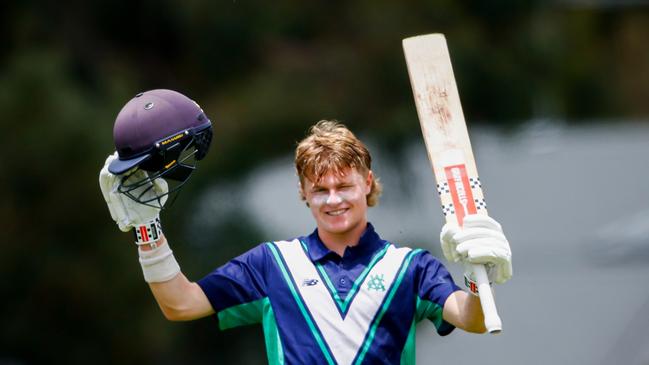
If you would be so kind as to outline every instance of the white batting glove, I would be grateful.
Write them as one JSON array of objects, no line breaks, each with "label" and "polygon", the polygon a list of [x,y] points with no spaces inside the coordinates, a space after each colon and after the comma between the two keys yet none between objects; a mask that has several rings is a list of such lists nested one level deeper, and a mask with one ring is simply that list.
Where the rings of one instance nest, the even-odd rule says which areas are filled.
[{"label": "white batting glove", "polygon": [[487,266],[490,281],[501,284],[510,279],[512,275],[511,252],[510,246],[503,232],[500,224],[492,218],[485,215],[468,215],[464,219],[462,228],[452,224],[445,224],[440,234],[440,240],[443,252],[447,260],[454,262],[461,261],[466,264],[483,264]]},{"label": "white batting glove", "polygon": [[[112,218],[117,224],[121,231],[126,232],[135,229],[136,242],[138,249],[139,259],[146,282],[150,283],[167,281],[173,278],[180,272],[180,268],[168,244],[159,245],[162,235],[159,217],[160,208],[145,205],[134,201],[118,191],[122,175],[117,176],[108,171],[108,165],[119,156],[115,152],[106,159],[105,164],[99,175],[99,182],[102,194],[106,202]],[[144,185],[130,192],[137,197],[143,192],[140,200],[147,200],[168,193],[168,185],[164,179],[158,178],[148,185]],[[137,181],[147,178],[147,172],[138,170],[129,176],[128,180]],[[167,199],[167,194],[160,199],[160,206],[164,205]],[[144,191],[153,184],[151,189]],[[149,245],[149,249],[142,248]]]},{"label": "white batting glove", "polygon": [[[112,218],[117,224],[121,231],[126,232],[137,226],[156,220],[159,215],[160,209],[155,207],[145,205],[134,201],[127,196],[117,191],[122,177],[122,175],[114,175],[108,171],[108,166],[113,160],[118,158],[117,151],[106,159],[104,167],[101,170],[99,176],[99,183],[104,198],[107,204]],[[168,186],[165,180],[160,178],[153,181],[153,188],[143,194],[142,201],[168,192]],[[130,176],[128,180],[137,181],[147,177],[147,172],[138,170]],[[137,196],[149,186],[145,185],[132,191],[132,194]],[[166,195],[161,198],[161,206],[167,201]]]}]

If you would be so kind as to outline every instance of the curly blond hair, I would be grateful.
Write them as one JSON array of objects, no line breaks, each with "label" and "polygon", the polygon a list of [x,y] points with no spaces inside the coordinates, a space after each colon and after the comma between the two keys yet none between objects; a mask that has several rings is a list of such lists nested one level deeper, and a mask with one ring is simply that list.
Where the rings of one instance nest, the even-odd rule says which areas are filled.
[{"label": "curly blond hair", "polygon": [[[304,187],[304,179],[308,178],[312,181],[319,182],[329,171],[341,175],[346,168],[352,168],[366,176],[371,169],[371,155],[366,147],[347,127],[335,120],[321,120],[310,128],[308,136],[298,143],[295,154],[295,163],[296,171],[300,181],[300,186]],[[382,191],[382,187],[378,177],[374,177],[370,192],[367,196],[367,205],[371,207],[377,204]],[[306,200],[301,188],[300,195],[302,200]]]}]

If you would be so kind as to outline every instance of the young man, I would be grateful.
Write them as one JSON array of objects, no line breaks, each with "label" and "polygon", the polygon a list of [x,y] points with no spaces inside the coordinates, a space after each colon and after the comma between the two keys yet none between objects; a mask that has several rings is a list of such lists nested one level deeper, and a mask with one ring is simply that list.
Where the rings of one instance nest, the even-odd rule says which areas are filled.
[{"label": "young man", "polygon": [[[485,331],[479,298],[459,289],[443,265],[426,251],[397,246],[382,239],[367,220],[367,208],[377,204],[381,186],[371,170],[371,157],[366,147],[345,126],[333,121],[321,121],[312,127],[308,136],[296,148],[295,164],[299,181],[299,192],[314,218],[317,227],[311,234],[293,239],[263,243],[220,267],[197,282],[190,281],[182,274],[164,237],[149,243],[140,244],[139,253],[145,277],[164,315],[170,320],[190,320],[216,314],[220,329],[255,323],[263,324],[268,361],[272,364],[413,364],[415,360],[415,324],[425,318],[432,321],[440,335],[446,335],[456,327],[479,334]],[[489,263],[496,282],[504,282],[512,275],[509,246],[498,223],[487,217],[466,217],[464,230],[445,226],[441,237],[445,254],[452,260],[470,261],[471,251],[479,250],[481,263]],[[110,190],[116,178],[105,167],[100,176],[102,190]],[[141,217],[140,205],[127,202],[126,210],[135,210],[131,216]],[[158,211],[150,210],[147,217],[138,221],[156,219]],[[118,156],[110,156],[106,163],[107,167]],[[137,229],[139,222],[129,224]]]}]

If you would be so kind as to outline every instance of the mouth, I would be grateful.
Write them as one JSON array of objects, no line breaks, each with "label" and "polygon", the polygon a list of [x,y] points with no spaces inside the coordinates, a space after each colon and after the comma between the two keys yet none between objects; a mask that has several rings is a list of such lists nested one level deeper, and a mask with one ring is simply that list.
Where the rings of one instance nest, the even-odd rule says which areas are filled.
[{"label": "mouth", "polygon": [[339,216],[343,214],[349,210],[349,208],[342,208],[344,209],[339,209],[326,212],[327,215],[332,216]]}]

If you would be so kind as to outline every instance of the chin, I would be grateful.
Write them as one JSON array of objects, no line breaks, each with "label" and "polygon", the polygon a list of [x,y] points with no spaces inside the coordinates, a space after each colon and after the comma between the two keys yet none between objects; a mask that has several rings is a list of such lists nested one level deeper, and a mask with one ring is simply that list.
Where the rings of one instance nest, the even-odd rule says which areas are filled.
[{"label": "chin", "polygon": [[322,227],[328,231],[328,232],[336,234],[340,234],[345,233],[351,231],[354,227],[355,225],[348,221],[342,222],[331,222],[323,221]]}]

